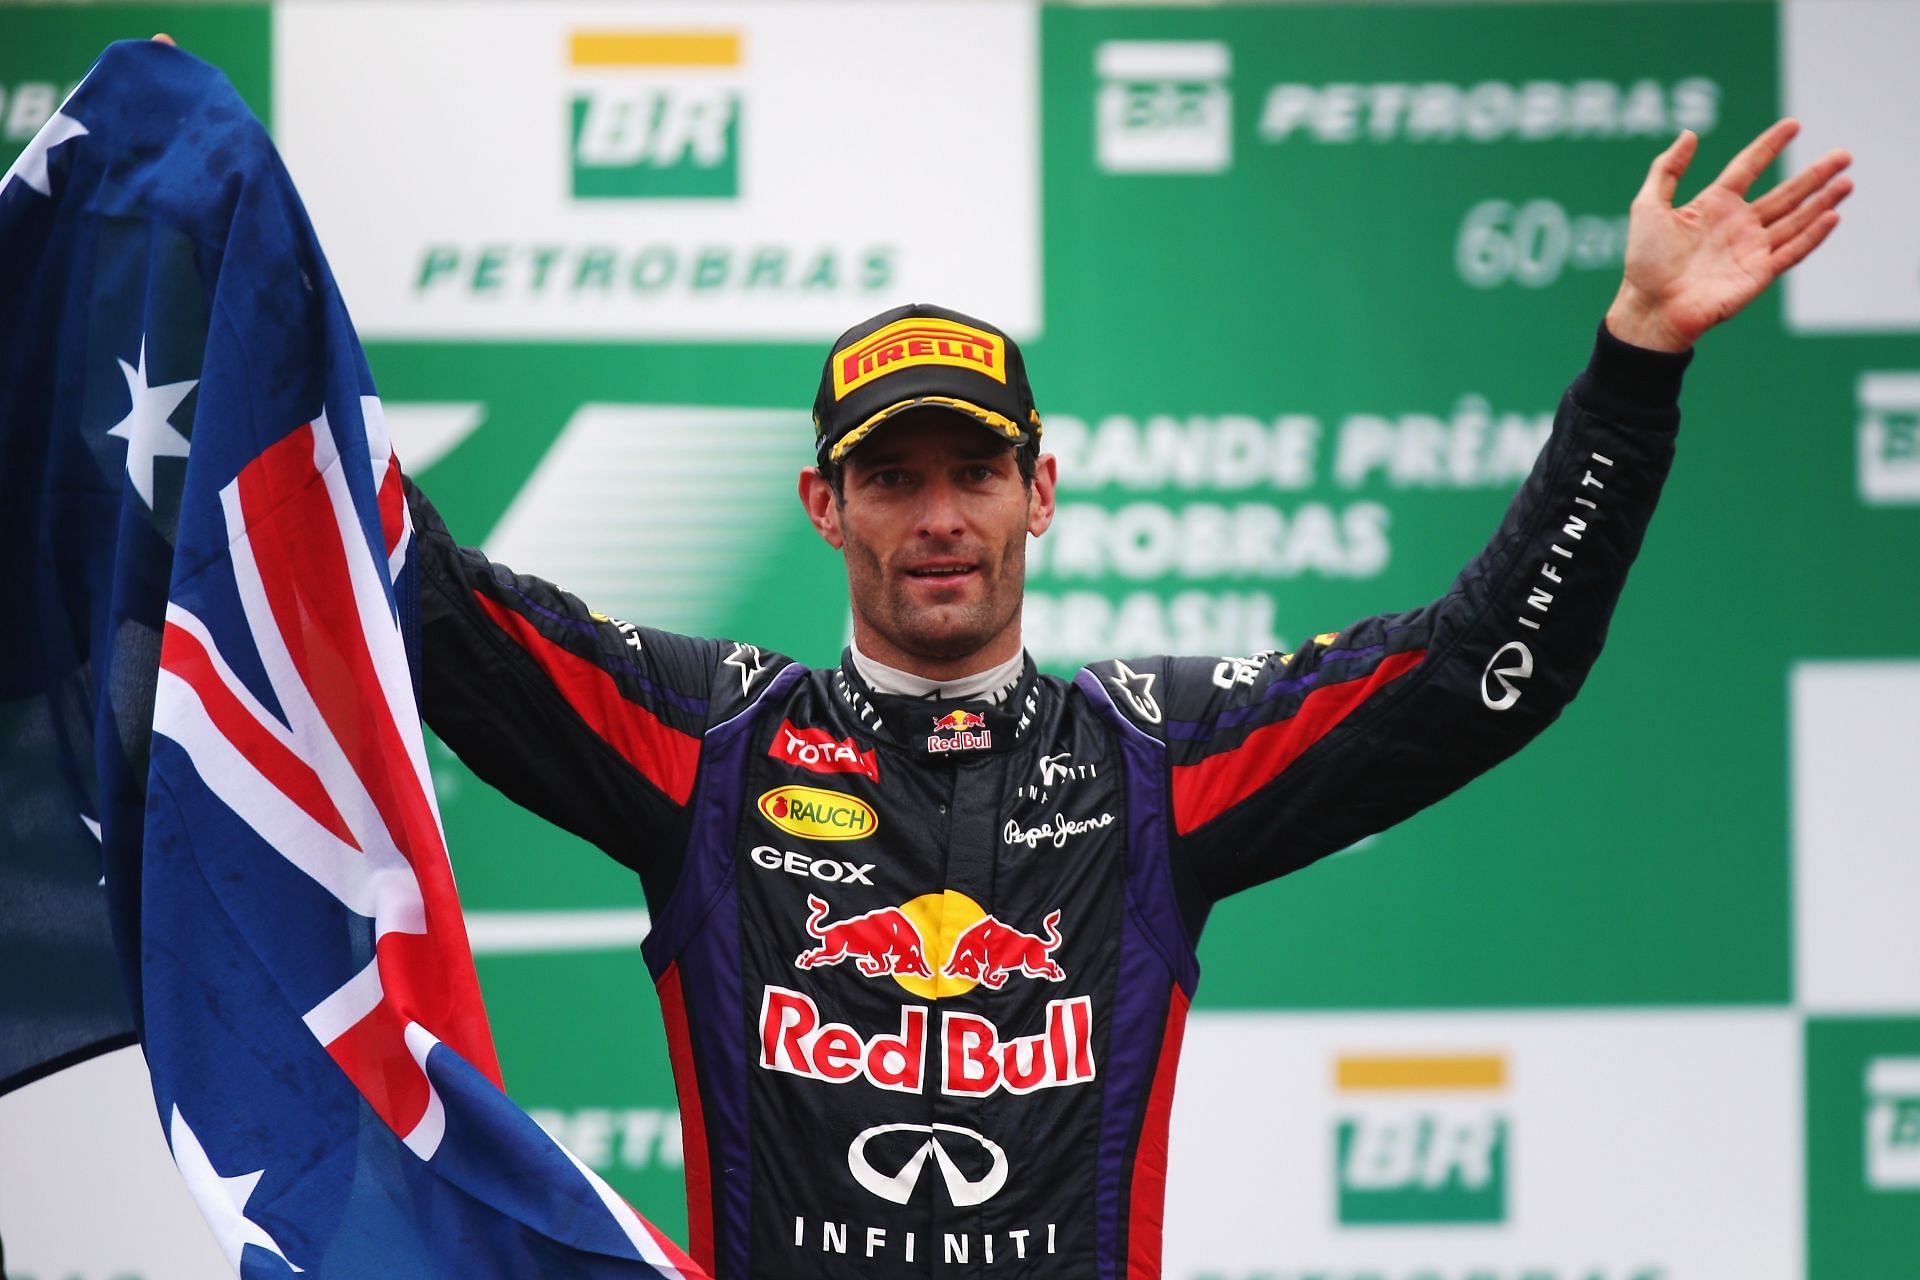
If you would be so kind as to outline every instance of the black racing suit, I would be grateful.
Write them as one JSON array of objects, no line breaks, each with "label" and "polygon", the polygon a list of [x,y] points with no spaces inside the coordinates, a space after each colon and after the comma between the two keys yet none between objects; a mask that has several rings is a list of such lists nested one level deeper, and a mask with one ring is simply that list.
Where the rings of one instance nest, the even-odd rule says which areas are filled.
[{"label": "black racing suit", "polygon": [[1628,348],[1602,333],[1593,361],[1562,400],[1551,438],[1492,541],[1439,600],[1413,611],[1368,618],[1284,654],[1096,662],[1068,681],[1027,671],[999,705],[878,696],[847,662],[818,671],[749,645],[662,633],[597,616],[570,595],[457,547],[425,498],[411,494],[423,572],[423,690],[427,722],[483,779],[637,871],[653,917],[643,949],[660,997],[681,1104],[692,1254],[718,1276],[1150,1276],[1158,1273],[1169,1107],[1184,1018],[1198,978],[1195,941],[1213,901],[1291,871],[1418,811],[1509,755],[1558,716],[1593,662],[1672,457],[1682,359]]}]

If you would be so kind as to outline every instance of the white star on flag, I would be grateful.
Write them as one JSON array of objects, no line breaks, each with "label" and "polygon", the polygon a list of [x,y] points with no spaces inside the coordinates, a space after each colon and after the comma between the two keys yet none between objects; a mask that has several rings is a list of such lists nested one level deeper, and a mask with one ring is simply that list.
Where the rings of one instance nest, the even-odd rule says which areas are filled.
[{"label": "white star on flag", "polygon": [[281,1257],[295,1273],[303,1270],[291,1262],[270,1235],[244,1214],[245,1207],[265,1170],[229,1177],[219,1175],[176,1104],[172,1111],[169,1138],[175,1162],[230,1264],[238,1273],[244,1246],[251,1243]]},{"label": "white star on flag", "polygon": [[57,111],[33,138],[0,180],[0,193],[17,177],[43,196],[52,196],[48,164],[48,153],[52,148],[89,132],[80,122]]},{"label": "white star on flag", "polygon": [[153,475],[155,458],[164,456],[185,458],[189,453],[189,441],[169,421],[170,415],[198,383],[198,379],[157,386],[148,386],[145,353],[145,340],[143,335],[137,368],[117,359],[127,382],[131,403],[127,416],[107,432],[128,441],[126,468],[136,490],[149,507],[153,509]]}]

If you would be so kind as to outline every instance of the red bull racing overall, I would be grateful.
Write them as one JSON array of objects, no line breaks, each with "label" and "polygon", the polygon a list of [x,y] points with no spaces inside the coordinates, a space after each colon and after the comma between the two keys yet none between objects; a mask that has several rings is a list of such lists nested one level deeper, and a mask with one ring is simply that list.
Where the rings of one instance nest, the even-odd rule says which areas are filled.
[{"label": "red bull racing overall", "polygon": [[1357,622],[1280,654],[1096,662],[1067,681],[1028,669],[1002,700],[955,705],[875,694],[847,662],[817,671],[747,644],[682,637],[605,618],[546,582],[516,575],[456,546],[428,502],[411,494],[424,568],[422,696],[431,727],[486,780],[636,871],[654,920],[643,950],[658,990],[681,1104],[692,1254],[718,1277],[874,1276],[1145,1277],[1158,1274],[1169,1111],[1184,1020],[1199,977],[1194,946],[1212,902],[1299,868],[1439,799],[1533,738],[1573,698],[1595,656],[1671,459],[1681,361],[1625,348],[1603,334],[1592,362],[1562,400],[1551,439],[1492,541],[1434,604]]}]

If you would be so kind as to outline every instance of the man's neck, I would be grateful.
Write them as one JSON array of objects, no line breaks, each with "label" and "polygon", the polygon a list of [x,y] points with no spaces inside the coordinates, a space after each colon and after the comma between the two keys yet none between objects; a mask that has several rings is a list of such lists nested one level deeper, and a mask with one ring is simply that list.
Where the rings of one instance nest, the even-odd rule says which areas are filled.
[{"label": "man's neck", "polygon": [[1012,658],[981,671],[945,680],[935,680],[880,663],[864,654],[856,641],[851,647],[852,660],[861,678],[877,693],[953,701],[1003,701],[1018,683],[1024,670],[1025,651],[1016,652]]}]

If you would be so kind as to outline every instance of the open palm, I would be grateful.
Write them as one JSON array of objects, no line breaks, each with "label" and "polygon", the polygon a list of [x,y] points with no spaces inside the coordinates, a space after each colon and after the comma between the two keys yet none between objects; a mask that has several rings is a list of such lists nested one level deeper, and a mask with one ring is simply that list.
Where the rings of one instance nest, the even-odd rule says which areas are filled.
[{"label": "open palm", "polygon": [[1697,135],[1687,130],[1653,162],[1646,180],[1632,204],[1624,276],[1619,297],[1608,314],[1609,329],[1624,340],[1657,349],[1678,351],[1691,347],[1702,333],[1737,314],[1775,279],[1810,253],[1840,221],[1834,207],[1852,191],[1852,181],[1838,176],[1852,160],[1846,151],[1833,151],[1752,203],[1745,194],[1800,128],[1795,120],[1778,121],[1739,153],[1716,180],[1691,201],[1677,208],[1671,204],[1675,189],[1697,149]]}]

